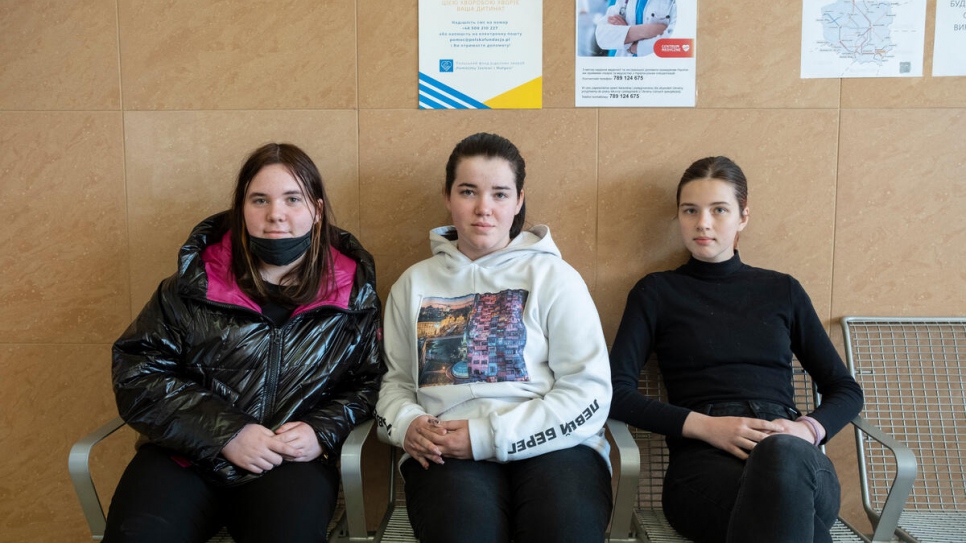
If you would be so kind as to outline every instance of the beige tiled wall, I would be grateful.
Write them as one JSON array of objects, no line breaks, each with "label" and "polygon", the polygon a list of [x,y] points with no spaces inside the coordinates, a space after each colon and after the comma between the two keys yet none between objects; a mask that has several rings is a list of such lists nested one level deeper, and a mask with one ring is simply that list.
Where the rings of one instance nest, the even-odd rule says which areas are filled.
[{"label": "beige tiled wall", "polygon": [[[440,196],[444,160],[455,141],[476,130],[496,131],[515,140],[528,160],[529,219],[549,224],[566,258],[580,271],[595,295],[608,338],[615,332],[628,288],[643,274],[677,265],[684,257],[673,218],[673,183],[692,159],[711,154],[729,154],[743,166],[751,181],[751,222],[741,238],[746,262],[792,273],[802,281],[837,341],[837,319],[848,314],[965,314],[966,310],[966,78],[800,80],[799,75],[800,6],[792,2],[702,2],[699,16],[698,107],[691,109],[574,109],[573,15],[570,3],[544,0],[544,110],[437,112],[416,110],[417,0],[384,3],[305,0],[200,3],[187,0],[21,0],[0,3],[0,211],[5,220],[0,239],[0,541],[86,541],[88,535],[66,473],[69,444],[115,413],[109,379],[109,345],[135,315],[160,280],[174,270],[177,247],[196,221],[227,206],[232,180],[246,153],[267,140],[296,142],[317,159],[341,225],[357,234],[376,256],[382,295],[406,266],[428,255],[425,231],[448,221]],[[844,513],[861,521],[850,438],[836,439],[831,451],[844,482]],[[120,436],[96,459],[97,476],[110,482],[123,468],[131,437]],[[931,71],[933,3],[929,2],[925,74]]]}]

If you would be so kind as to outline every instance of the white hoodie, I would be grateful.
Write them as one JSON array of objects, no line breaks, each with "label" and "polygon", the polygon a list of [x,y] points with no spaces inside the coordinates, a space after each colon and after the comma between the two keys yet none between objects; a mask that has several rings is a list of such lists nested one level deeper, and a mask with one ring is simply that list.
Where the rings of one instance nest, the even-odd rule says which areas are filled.
[{"label": "white hoodie", "polygon": [[583,444],[596,449],[609,464],[609,447],[603,431],[612,395],[608,354],[596,308],[580,275],[563,260],[546,226],[537,226],[516,236],[507,247],[472,261],[456,248],[454,227],[436,228],[429,235],[434,256],[409,268],[392,287],[384,316],[384,348],[389,371],[383,378],[377,406],[380,438],[401,448],[409,426],[418,416],[430,414],[442,420],[468,420],[473,457],[477,460],[514,461]]}]

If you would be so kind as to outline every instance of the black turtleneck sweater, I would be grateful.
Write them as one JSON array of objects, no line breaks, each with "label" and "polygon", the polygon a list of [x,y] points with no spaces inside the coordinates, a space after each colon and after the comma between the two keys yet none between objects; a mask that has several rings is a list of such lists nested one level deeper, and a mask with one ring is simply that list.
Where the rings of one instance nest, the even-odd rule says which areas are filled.
[{"label": "black turtleneck sweater", "polygon": [[[822,405],[809,415],[824,426],[827,440],[841,429],[862,409],[862,393],[832,344],[799,281],[786,274],[747,266],[736,256],[722,263],[706,263],[693,259],[676,270],[649,274],[638,282],[629,294],[626,307],[611,353],[613,396],[610,416],[639,428],[680,438],[684,422],[693,407],[710,402],[764,400],[795,408],[791,378],[793,353],[815,382],[822,396]],[[668,404],[646,397],[637,391],[641,369],[652,352],[656,354],[668,394]]]}]

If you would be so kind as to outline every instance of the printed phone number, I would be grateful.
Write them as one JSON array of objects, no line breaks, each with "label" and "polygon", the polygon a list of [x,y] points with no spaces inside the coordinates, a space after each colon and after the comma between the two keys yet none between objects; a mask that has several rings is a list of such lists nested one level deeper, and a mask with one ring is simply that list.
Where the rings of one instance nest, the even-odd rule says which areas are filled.
[{"label": "printed phone number", "polygon": [[635,99],[640,98],[640,94],[636,93],[610,93],[608,97],[612,99],[627,98],[631,98]]}]

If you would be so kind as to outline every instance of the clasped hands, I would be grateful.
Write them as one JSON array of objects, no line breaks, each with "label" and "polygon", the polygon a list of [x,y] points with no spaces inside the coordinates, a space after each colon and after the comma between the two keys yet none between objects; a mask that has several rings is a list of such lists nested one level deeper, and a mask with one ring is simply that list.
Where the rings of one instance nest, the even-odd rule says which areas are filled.
[{"label": "clasped hands", "polygon": [[813,430],[807,423],[780,419],[770,421],[745,417],[713,417],[692,411],[685,420],[682,436],[689,438],[700,439],[743,460],[748,458],[750,452],[762,439],[775,434],[790,434],[814,444],[815,438]]},{"label": "clasped hands", "polygon": [[275,431],[259,424],[247,424],[226,445],[222,450],[222,455],[233,464],[255,474],[259,474],[279,466],[283,461],[298,462],[309,462],[321,456],[323,451],[313,428],[305,422],[295,421],[283,424]]},{"label": "clasped hands", "polygon": [[424,415],[416,418],[409,426],[403,444],[404,450],[420,463],[424,469],[429,469],[429,462],[444,464],[444,457],[460,459],[472,459],[472,448],[469,436],[468,421],[464,419],[459,420],[443,421],[429,415]]}]

